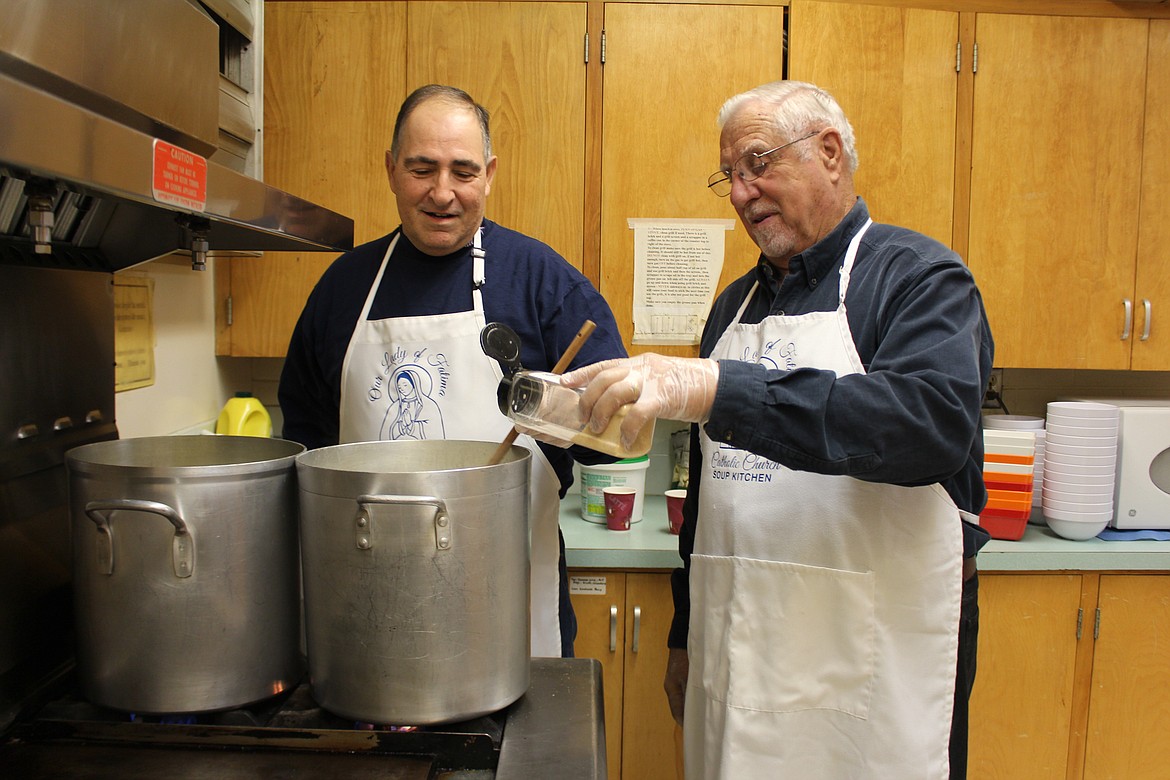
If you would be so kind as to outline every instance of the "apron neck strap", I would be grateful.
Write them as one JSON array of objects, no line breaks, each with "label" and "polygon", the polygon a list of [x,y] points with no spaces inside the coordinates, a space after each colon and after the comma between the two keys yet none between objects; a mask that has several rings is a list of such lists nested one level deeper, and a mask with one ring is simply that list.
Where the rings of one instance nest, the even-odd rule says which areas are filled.
[{"label": "apron neck strap", "polygon": [[[485,270],[485,252],[482,248],[482,234],[483,230],[482,226],[476,230],[473,240],[472,252],[473,262],[473,307],[476,312],[483,312],[483,307],[482,295],[480,289],[486,283]],[[369,291],[362,311],[359,317],[359,322],[368,319],[376,293],[380,286],[389,259],[395,250],[401,231],[393,236],[387,249],[375,279]]]},{"label": "apron neck strap", "polygon": [[845,297],[858,248],[862,237],[873,223],[872,219],[868,218],[866,222],[852,238],[849,243],[840,274],[839,293],[839,306],[844,306]]},{"label": "apron neck strap", "polygon": [[[873,223],[872,218],[868,220],[852,238],[849,243],[841,271],[841,275],[839,287],[839,306],[843,306],[851,272],[858,249],[862,237]],[[752,286],[738,310],[733,320],[733,324],[740,322],[759,285],[758,279]]]},{"label": "apron neck strap", "polygon": [[482,248],[482,238],[483,228],[481,224],[474,235],[472,248],[473,266],[473,307],[478,312],[482,312],[483,306],[481,288],[485,283],[485,252]]},{"label": "apron neck strap", "polygon": [[743,316],[759,285],[758,279],[752,286],[738,310],[731,324],[737,324],[742,321]]},{"label": "apron neck strap", "polygon": [[400,229],[392,238],[385,253],[376,276],[367,295],[361,314],[359,315],[358,322],[363,322],[368,319],[377,291],[379,288],[389,259],[394,251],[402,231]]},{"label": "apron neck strap", "polygon": [[484,266],[485,251],[482,248],[482,235],[483,229],[481,225],[476,232],[473,238],[472,250],[473,264],[473,286],[477,290],[485,283]]}]

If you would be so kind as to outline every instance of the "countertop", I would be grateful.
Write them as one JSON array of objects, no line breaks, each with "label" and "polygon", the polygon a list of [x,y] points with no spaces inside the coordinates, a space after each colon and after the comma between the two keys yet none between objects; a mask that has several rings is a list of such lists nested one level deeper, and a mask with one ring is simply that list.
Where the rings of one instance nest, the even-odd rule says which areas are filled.
[{"label": "countertop", "polygon": [[[978,554],[978,566],[981,571],[1049,571],[1070,570],[1093,571],[1170,571],[1170,541],[1107,541],[1096,538],[1084,541],[1072,541],[1061,538],[1045,526],[1030,523],[1020,541],[991,540]],[[621,569],[672,569],[682,565],[677,550],[677,537],[667,531],[665,498],[661,495],[646,495],[642,521],[633,524],[630,531],[609,531],[604,524],[583,520],[580,513],[580,494],[574,490],[561,503],[560,522],[565,541],[567,565],[572,568]]]},{"label": "countertop", "polygon": [[555,777],[559,780],[603,780],[606,776],[606,756],[601,663],[594,659],[532,658],[531,683],[527,693],[512,705],[495,775],[496,780]]}]

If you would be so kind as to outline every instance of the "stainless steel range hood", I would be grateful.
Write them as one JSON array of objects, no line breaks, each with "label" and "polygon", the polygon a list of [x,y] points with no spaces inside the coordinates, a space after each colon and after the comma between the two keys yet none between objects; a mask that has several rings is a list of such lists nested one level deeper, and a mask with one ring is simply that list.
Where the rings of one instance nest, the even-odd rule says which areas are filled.
[{"label": "stainless steel range hood", "polygon": [[112,272],[178,251],[191,253],[194,267],[201,267],[207,252],[280,250],[321,251],[353,248],[353,220],[269,186],[207,158],[218,148],[220,27],[196,0],[0,0],[0,161],[0,262]]}]

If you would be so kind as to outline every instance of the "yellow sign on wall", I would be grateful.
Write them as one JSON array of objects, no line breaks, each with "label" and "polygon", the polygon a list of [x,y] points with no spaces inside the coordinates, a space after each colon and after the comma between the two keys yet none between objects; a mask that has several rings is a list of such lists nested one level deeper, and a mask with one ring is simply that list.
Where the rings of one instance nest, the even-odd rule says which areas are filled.
[{"label": "yellow sign on wall", "polygon": [[115,275],[114,281],[115,331],[115,390],[122,391],[153,385],[155,380],[153,309],[153,280],[148,277]]}]

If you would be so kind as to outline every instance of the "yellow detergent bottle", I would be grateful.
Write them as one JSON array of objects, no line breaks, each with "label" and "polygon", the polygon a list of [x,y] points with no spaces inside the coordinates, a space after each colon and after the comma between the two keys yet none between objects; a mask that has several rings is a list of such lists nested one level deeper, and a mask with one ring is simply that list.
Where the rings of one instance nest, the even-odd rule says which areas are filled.
[{"label": "yellow detergent bottle", "polygon": [[272,424],[270,416],[262,403],[248,392],[238,392],[225,405],[219,416],[216,427],[216,434],[240,435],[267,437],[272,436]]}]

